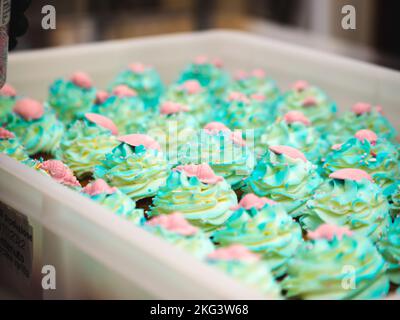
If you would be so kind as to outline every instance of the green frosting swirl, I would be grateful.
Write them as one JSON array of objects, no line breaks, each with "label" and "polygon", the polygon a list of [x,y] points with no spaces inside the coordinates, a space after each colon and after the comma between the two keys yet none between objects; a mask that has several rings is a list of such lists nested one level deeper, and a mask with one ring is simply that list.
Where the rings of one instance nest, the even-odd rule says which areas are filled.
[{"label": "green frosting swirl", "polygon": [[238,91],[250,96],[253,94],[260,94],[265,97],[266,101],[273,102],[280,96],[280,91],[275,80],[267,77],[261,78],[263,77],[248,76],[235,80],[231,83],[230,88],[233,91]]},{"label": "green frosting swirl", "polygon": [[113,149],[113,151],[105,155],[105,159],[102,162],[102,164],[95,167],[94,177],[103,179],[111,185],[116,187],[126,194],[130,196],[133,200],[137,200],[154,196],[157,192],[160,186],[164,185],[168,174],[168,166],[163,154],[155,150],[147,149],[142,146],[134,148],[122,142],[120,145]]},{"label": "green frosting swirl", "polygon": [[213,241],[223,246],[238,243],[243,245],[253,252],[261,254],[263,258],[267,261],[275,277],[280,277],[286,273],[287,264],[289,260],[295,253],[298,247],[303,242],[301,228],[286,212],[280,204],[272,205],[266,204],[262,209],[258,210],[254,208],[248,210],[241,208],[233,213],[222,229],[213,233]]},{"label": "green frosting swirl", "polygon": [[215,184],[207,184],[203,183],[196,177],[189,177],[184,173],[176,171],[172,171],[168,177],[166,185],[162,186],[153,200],[153,204],[150,215],[153,216],[161,214],[169,214],[175,212],[181,212],[189,222],[206,230],[212,230],[223,225],[232,213],[231,207],[237,204],[237,196],[228,183],[224,180]]},{"label": "green frosting swirl", "polygon": [[16,97],[5,96],[1,96],[0,94],[0,126],[4,123],[5,123],[9,114],[13,112],[12,111],[14,105],[16,101]]},{"label": "green frosting swirl", "polygon": [[354,232],[361,235],[366,236],[376,241],[386,234],[390,222],[389,205],[379,186],[365,179],[360,181],[329,179],[318,189],[313,197],[308,202],[302,212],[301,223],[306,230],[314,230],[320,225],[325,223],[334,224],[341,226],[346,226]]},{"label": "green frosting swirl", "polygon": [[331,241],[324,239],[319,239],[314,241],[306,242],[298,248],[297,253],[289,262],[288,275],[282,282],[283,289],[287,290],[286,296],[291,298],[312,299],[374,299],[379,298],[387,294],[389,290],[389,282],[387,276],[385,275],[386,267],[384,260],[370,240],[366,238],[353,236],[352,237],[344,236],[340,241],[336,237]]},{"label": "green frosting swirl", "polygon": [[0,139],[0,153],[8,156],[18,161],[24,161],[29,159],[29,157],[24,148],[21,144],[17,138],[12,138],[10,139]]},{"label": "green frosting swirl", "polygon": [[389,196],[390,200],[391,210],[392,216],[395,216],[399,214],[400,212],[400,180],[396,182],[396,187],[390,197]]}]

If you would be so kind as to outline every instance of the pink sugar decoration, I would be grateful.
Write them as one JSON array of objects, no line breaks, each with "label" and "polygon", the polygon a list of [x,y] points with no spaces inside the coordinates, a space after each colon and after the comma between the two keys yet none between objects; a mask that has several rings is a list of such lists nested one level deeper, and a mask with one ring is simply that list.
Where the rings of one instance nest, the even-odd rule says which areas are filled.
[{"label": "pink sugar decoration", "polygon": [[243,139],[242,134],[240,131],[235,131],[231,133],[230,137],[233,143],[235,144],[243,147],[246,146],[246,141]]},{"label": "pink sugar decoration", "polygon": [[371,112],[372,111],[372,107],[371,104],[366,103],[362,102],[358,102],[352,106],[351,111],[357,115],[360,115]]},{"label": "pink sugar decoration", "polygon": [[103,103],[108,99],[109,95],[106,91],[102,90],[99,90],[98,92],[97,90],[95,102],[97,104],[101,104]]},{"label": "pink sugar decoration", "polygon": [[15,138],[15,137],[14,133],[11,132],[2,127],[0,127],[0,139],[8,140],[9,139]]},{"label": "pink sugar decoration", "polygon": [[260,102],[264,102],[266,99],[265,95],[257,93],[255,93],[251,95],[250,98],[256,101]]},{"label": "pink sugar decoration", "polygon": [[212,62],[213,65],[218,68],[222,68],[223,66],[223,61],[219,58],[214,58]]},{"label": "pink sugar decoration", "polygon": [[79,71],[77,72],[76,72],[72,75],[70,80],[77,86],[78,86],[85,89],[90,89],[92,86],[92,81],[88,74],[87,74],[83,72]]},{"label": "pink sugar decoration", "polygon": [[212,260],[235,261],[248,261],[250,262],[257,261],[260,259],[258,255],[255,254],[249,250],[244,246],[239,244],[234,244],[227,247],[225,247],[217,249],[208,255],[208,259]]},{"label": "pink sugar decoration", "polygon": [[375,182],[372,178],[368,173],[363,170],[350,168],[346,168],[348,169],[342,169],[334,172],[329,175],[329,178],[334,179],[345,180],[360,181],[364,179],[366,179],[372,182]]},{"label": "pink sugar decoration", "polygon": [[100,126],[109,130],[110,130],[113,135],[117,135],[118,133],[118,129],[117,127],[112,120],[107,117],[103,116],[99,114],[93,113],[86,113],[85,116],[86,119]]},{"label": "pink sugar decoration", "polygon": [[0,96],[10,97],[14,97],[18,94],[17,93],[14,87],[13,87],[9,84],[6,83],[0,90]]},{"label": "pink sugar decoration", "polygon": [[239,70],[235,72],[234,77],[235,80],[243,80],[249,77],[249,74],[244,70]]},{"label": "pink sugar decoration", "polygon": [[118,137],[118,141],[125,143],[134,147],[137,147],[141,145],[148,149],[158,150],[161,151],[161,148],[158,142],[156,141],[151,137],[147,135],[143,134],[128,134],[130,135],[126,135]]},{"label": "pink sugar decoration", "polygon": [[170,101],[167,101],[163,103],[160,108],[160,113],[166,115],[182,112],[186,112],[190,110],[189,109],[188,106],[178,103]]},{"label": "pink sugar decoration", "polygon": [[379,105],[375,107],[376,112],[377,112],[381,114],[385,113],[383,111],[383,107]]},{"label": "pink sugar decoration", "polygon": [[14,113],[18,114],[20,116],[26,120],[36,120],[41,118],[44,114],[44,109],[43,105],[39,102],[35,100],[28,98],[22,98],[24,99],[17,100],[13,108]]},{"label": "pink sugar decoration", "polygon": [[307,162],[307,160],[304,154],[300,151],[292,147],[288,146],[284,146],[280,145],[281,146],[270,146],[269,149],[273,152],[277,154],[282,154],[287,156],[293,159],[300,159],[305,162]]},{"label": "pink sugar decoration", "polygon": [[208,133],[210,134],[222,132],[227,132],[231,130],[221,122],[211,122],[206,125],[205,125],[203,129]]},{"label": "pink sugar decoration", "polygon": [[256,78],[262,79],[266,77],[266,73],[263,69],[257,68],[259,69],[254,69],[251,73],[252,76]]},{"label": "pink sugar decoration", "polygon": [[249,101],[248,97],[244,94],[240,92],[234,91],[229,94],[228,99],[230,101],[236,101],[245,103],[249,103]]},{"label": "pink sugar decoration", "polygon": [[143,63],[135,62],[137,63],[133,63],[128,66],[131,71],[138,74],[144,73],[146,69],[146,67]]},{"label": "pink sugar decoration", "polygon": [[331,149],[336,151],[340,150],[343,144],[336,144],[332,146]]},{"label": "pink sugar decoration", "polygon": [[311,125],[311,122],[302,112],[298,111],[290,111],[284,115],[284,119],[286,123],[290,124],[293,123],[298,122],[302,123],[307,126]]},{"label": "pink sugar decoration", "polygon": [[309,97],[305,98],[302,104],[302,106],[307,107],[313,107],[317,105],[318,103],[317,99],[314,97]]},{"label": "pink sugar decoration", "polygon": [[245,208],[243,209],[249,210],[252,208],[254,208],[258,210],[262,209],[266,204],[273,205],[277,204],[276,203],[276,202],[265,197],[259,197],[252,193],[248,194],[246,194],[240,201],[238,205],[231,207],[231,210],[238,210],[241,208]]},{"label": "pink sugar decoration", "polygon": [[182,213],[178,212],[174,212],[174,213],[166,215],[162,215],[156,216],[147,222],[146,224],[152,226],[160,226],[164,228],[169,231],[185,236],[190,236],[195,234],[198,232],[198,228],[195,227],[188,222],[184,217]]},{"label": "pink sugar decoration", "polygon": [[203,91],[201,84],[196,80],[187,80],[189,81],[185,81],[180,87],[181,89],[186,90],[187,93],[192,94],[197,94]]},{"label": "pink sugar decoration", "polygon": [[125,85],[118,85],[113,89],[112,94],[119,97],[132,97],[137,96],[137,92],[134,90]]},{"label": "pink sugar decoration", "polygon": [[207,64],[209,60],[207,56],[203,55],[201,55],[197,56],[194,60],[194,63],[198,65],[202,65]]},{"label": "pink sugar decoration", "polygon": [[208,184],[215,184],[224,180],[222,176],[217,176],[212,169],[208,164],[202,164],[198,165],[180,165],[173,169],[173,171],[183,172],[184,173],[189,177],[196,177],[202,182]]},{"label": "pink sugar decoration", "polygon": [[335,237],[340,240],[344,237],[342,236],[348,236],[350,237],[354,234],[346,227],[342,227],[330,224],[324,224],[320,226],[314,231],[310,231],[307,235],[310,239],[314,240],[321,239],[326,239],[330,241],[332,241]]},{"label": "pink sugar decoration", "polygon": [[48,160],[43,162],[43,163],[39,165],[39,168],[47,172],[53,179],[59,183],[69,186],[80,186],[80,184],[76,177],[74,175],[72,171],[62,162],[58,160]]},{"label": "pink sugar decoration", "polygon": [[364,129],[362,130],[358,130],[360,131],[356,132],[355,137],[359,140],[363,142],[365,140],[369,141],[372,145],[375,145],[378,139],[378,137],[375,132],[372,131],[368,129]]},{"label": "pink sugar decoration", "polygon": [[98,179],[90,183],[85,187],[82,190],[82,192],[87,194],[93,196],[100,194],[112,194],[116,192],[118,188],[112,187],[111,187],[102,179]]},{"label": "pink sugar decoration", "polygon": [[293,85],[293,89],[297,91],[302,91],[306,90],[309,86],[309,83],[307,81],[303,80],[300,80],[296,82]]}]

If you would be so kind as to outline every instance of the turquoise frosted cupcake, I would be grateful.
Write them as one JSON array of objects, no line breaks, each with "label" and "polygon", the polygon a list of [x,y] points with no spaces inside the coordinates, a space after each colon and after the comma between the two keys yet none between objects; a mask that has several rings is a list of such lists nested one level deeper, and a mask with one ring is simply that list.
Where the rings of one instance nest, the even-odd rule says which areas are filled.
[{"label": "turquoise frosted cupcake", "polygon": [[68,124],[77,119],[82,118],[83,114],[89,112],[96,98],[96,89],[92,86],[92,81],[88,75],[82,72],[77,72],[72,75],[70,79],[58,79],[50,86],[48,101],[50,105],[56,112],[60,120],[67,124]]},{"label": "turquoise frosted cupcake", "polygon": [[82,189],[82,194],[88,197],[92,200],[103,205],[109,209],[117,215],[122,217],[127,220],[132,222],[137,225],[143,225],[145,219],[143,209],[136,208],[136,203],[129,197],[114,187],[110,187],[103,179],[99,179],[90,183]]},{"label": "turquoise frosted cupcake", "polygon": [[0,154],[5,154],[10,157],[18,161],[23,161],[29,159],[29,157],[24,148],[19,141],[12,132],[9,131],[1,127],[0,128]]},{"label": "turquoise frosted cupcake", "polygon": [[26,163],[27,165],[49,176],[57,182],[63,185],[79,191],[81,187],[80,183],[74,175],[71,169],[67,166],[61,161],[57,160],[48,160],[43,162],[34,160]]},{"label": "turquoise frosted cupcake", "polygon": [[111,86],[113,88],[119,85],[125,85],[134,90],[143,101],[147,109],[148,108],[154,108],[158,105],[159,101],[164,89],[160,76],[156,70],[152,67],[141,63],[132,63],[116,77]]},{"label": "turquoise frosted cupcake", "polygon": [[16,91],[12,86],[6,83],[0,90],[0,126],[6,121],[7,117],[12,111],[14,105],[16,101],[17,92]]},{"label": "turquoise frosted cupcake", "polygon": [[385,235],[390,224],[391,218],[389,212],[389,204],[382,192],[381,188],[373,182],[372,178],[364,171],[357,169],[343,169],[330,174],[330,179],[326,180],[307,203],[305,207],[302,211],[300,222],[306,230],[313,230],[325,223],[329,223],[347,227],[357,234],[369,237],[375,242]]},{"label": "turquoise frosted cupcake", "polygon": [[391,282],[400,285],[400,217],[398,217],[390,227],[388,232],[386,236],[380,240],[377,244],[378,249],[387,263],[388,265],[388,274]]},{"label": "turquoise frosted cupcake", "polygon": [[228,247],[218,249],[208,255],[207,261],[210,265],[214,266],[223,271],[244,285],[248,286],[258,291],[265,296],[266,299],[281,299],[281,290],[270,271],[269,266],[266,262],[260,261],[259,256],[249,251],[246,247],[239,245],[232,245]]},{"label": "turquoise frosted cupcake", "polygon": [[293,216],[297,216],[299,212],[306,202],[314,193],[317,188],[323,181],[316,171],[316,166],[309,162],[301,152],[291,147],[285,146],[271,146],[267,152],[262,157],[256,166],[253,172],[246,181],[245,191],[254,193],[258,196],[265,196],[283,205],[288,212]]},{"label": "turquoise frosted cupcake", "polygon": [[54,112],[49,108],[44,106],[39,102],[28,98],[24,98],[18,100],[14,106],[12,114],[8,116],[7,125],[7,129],[11,131],[17,136],[29,155],[33,155],[40,152],[45,153],[54,154],[58,147],[64,131],[64,126],[57,118]]},{"label": "turquoise frosted cupcake", "polygon": [[102,164],[95,167],[94,177],[97,179],[103,179],[111,185],[116,187],[129,196],[134,200],[138,200],[151,197],[155,195],[160,187],[165,184],[169,168],[165,158],[158,143],[150,137],[142,134],[133,134],[122,136],[117,139],[122,143],[115,148],[110,153],[106,154]]},{"label": "turquoise frosted cupcake", "polygon": [[118,131],[115,125],[109,118],[93,113],[86,113],[83,120],[77,120],[69,129],[61,140],[60,147],[56,153],[56,157],[68,165],[78,177],[82,177],[86,175],[91,175],[96,165],[100,165],[106,154],[110,153],[116,147],[120,144],[116,137]]},{"label": "turquoise frosted cupcake", "polygon": [[232,213],[231,207],[237,205],[237,199],[236,195],[229,185],[222,177],[215,174],[209,165],[205,164],[199,165],[189,165],[176,167],[169,175],[166,185],[161,187],[153,200],[153,204],[150,215],[154,216],[162,214],[170,214],[177,211],[182,213],[186,219],[194,225],[204,228],[206,230],[213,230],[223,225]]},{"label": "turquoise frosted cupcake", "polygon": [[285,274],[288,260],[295,254],[298,247],[302,242],[302,232],[300,226],[290,217],[282,206],[266,198],[260,198],[251,193],[243,197],[232,216],[228,219],[223,228],[214,232],[212,236],[213,240],[220,245],[225,246],[236,243],[243,245],[253,252],[260,254],[265,261],[267,261],[275,277],[280,277]]},{"label": "turquoise frosted cupcake", "polygon": [[322,130],[328,127],[334,120],[336,116],[337,109],[336,105],[320,88],[310,85],[305,81],[299,81],[294,84],[292,89],[285,93],[277,105],[277,108],[281,114],[285,114],[290,111],[301,111],[311,122],[317,129]]},{"label": "turquoise frosted cupcake", "polygon": [[202,259],[204,258],[214,250],[214,245],[206,234],[197,228],[191,225],[180,212],[176,212],[168,215],[159,215],[146,222],[146,229],[158,236],[192,254],[196,257]]},{"label": "turquoise frosted cupcake", "polygon": [[124,85],[119,85],[113,89],[112,93],[109,95],[103,92],[99,93],[97,103],[93,106],[92,110],[94,113],[98,113],[111,119],[115,124],[121,134],[139,133],[143,133],[146,131],[152,112],[146,108],[142,100],[137,95],[135,91]]},{"label": "turquoise frosted cupcake", "polygon": [[384,260],[370,240],[364,237],[353,235],[348,229],[330,225],[323,225],[314,232],[309,233],[310,241],[305,242],[298,250],[294,258],[289,261],[288,276],[281,282],[288,298],[315,299],[339,299],[343,300],[350,299],[376,299],[385,296],[389,290],[389,282],[385,273],[386,267]]},{"label": "turquoise frosted cupcake", "polygon": [[400,179],[400,165],[398,160],[399,152],[397,148],[390,142],[377,136],[372,130],[361,130],[356,133],[354,137],[350,138],[347,142],[333,146],[333,150],[326,158],[323,167],[326,173],[329,174],[337,170],[348,168],[355,168],[363,170],[369,173],[377,184],[384,189],[384,194],[388,197],[395,188],[396,180]]},{"label": "turquoise frosted cupcake", "polygon": [[178,159],[179,164],[195,164],[208,163],[216,174],[223,177],[234,189],[241,187],[243,180],[251,174],[255,164],[255,158],[253,153],[247,146],[245,140],[241,139],[241,132],[232,132],[223,123],[213,122],[208,124],[186,144],[183,145],[179,148]]}]

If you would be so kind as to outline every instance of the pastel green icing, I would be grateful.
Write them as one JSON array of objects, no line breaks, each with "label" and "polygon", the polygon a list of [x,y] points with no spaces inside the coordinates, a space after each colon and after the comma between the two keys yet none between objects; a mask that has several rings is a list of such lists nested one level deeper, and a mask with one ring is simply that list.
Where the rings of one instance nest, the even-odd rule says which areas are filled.
[{"label": "pastel green icing", "polygon": [[248,76],[235,80],[231,83],[230,88],[233,91],[238,91],[250,96],[253,94],[259,94],[263,95],[266,99],[266,101],[272,102],[276,100],[280,95],[280,91],[275,80],[267,77],[262,77]]},{"label": "pastel green icing", "polygon": [[135,148],[123,143],[119,144],[111,153],[106,154],[102,164],[95,167],[94,176],[97,179],[102,178],[111,185],[118,188],[123,192],[128,195],[134,200],[137,200],[154,196],[157,192],[160,186],[164,185],[168,174],[168,165],[162,153],[156,150],[148,149],[141,146]]},{"label": "pastel green icing", "polygon": [[386,267],[384,260],[370,240],[364,237],[349,236],[345,236],[340,240],[334,237],[332,241],[322,239],[306,242],[298,248],[297,253],[289,262],[288,275],[282,282],[283,289],[287,291],[286,296],[290,298],[313,299],[374,299],[382,297],[388,293],[389,289],[389,282],[385,273]]},{"label": "pastel green icing", "polygon": [[355,233],[368,237],[375,241],[379,240],[382,236],[386,234],[390,223],[389,204],[380,187],[366,179],[360,181],[329,179],[317,190],[312,198],[307,203],[302,212],[301,223],[306,230],[314,230],[320,225],[325,223],[334,224],[341,226],[346,226]]},{"label": "pastel green icing", "polygon": [[0,94],[0,126],[4,123],[5,123],[9,114],[13,112],[12,111],[14,105],[16,101],[16,97],[5,96],[1,96]]},{"label": "pastel green icing", "polygon": [[301,228],[287,213],[283,207],[279,204],[273,205],[266,204],[263,208],[259,210],[252,208],[248,210],[241,208],[233,213],[222,229],[212,233],[213,241],[223,246],[238,243],[245,246],[253,252],[261,254],[264,260],[267,261],[275,277],[280,277],[285,274],[288,261],[295,253],[298,247],[303,242]]},{"label": "pastel green icing", "polygon": [[400,212],[400,180],[396,182],[396,187],[391,195],[389,199],[390,199],[391,210],[392,216],[395,216],[399,214]]},{"label": "pastel green icing", "polygon": [[24,148],[21,144],[19,140],[16,138],[13,138],[9,139],[0,139],[0,153],[8,156],[18,161],[23,161],[29,159],[29,157]]}]

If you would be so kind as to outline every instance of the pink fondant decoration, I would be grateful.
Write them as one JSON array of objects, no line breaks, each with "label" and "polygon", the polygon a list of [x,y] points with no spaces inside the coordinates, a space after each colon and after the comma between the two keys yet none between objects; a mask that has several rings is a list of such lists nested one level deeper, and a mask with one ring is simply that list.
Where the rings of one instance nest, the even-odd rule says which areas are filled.
[{"label": "pink fondant decoration", "polygon": [[212,62],[213,65],[218,68],[222,68],[223,66],[223,61],[219,58],[214,58]]},{"label": "pink fondant decoration", "polygon": [[44,109],[43,105],[39,102],[35,100],[28,98],[22,98],[24,99],[17,100],[13,108],[14,112],[19,115],[26,120],[33,120],[40,119],[44,114]]},{"label": "pink fondant decoration", "polygon": [[189,110],[188,106],[178,103],[170,101],[167,101],[163,103],[160,108],[160,113],[166,115],[172,114],[176,113],[189,111]]},{"label": "pink fondant decoration", "polygon": [[266,204],[273,205],[277,204],[276,203],[276,202],[265,197],[259,197],[252,193],[248,194],[246,194],[240,201],[238,205],[236,206],[231,207],[231,210],[238,210],[241,208],[245,208],[243,209],[249,210],[252,208],[258,209],[259,210],[263,208]]},{"label": "pink fondant decoration", "polygon": [[128,66],[129,68],[132,72],[140,74],[145,72],[146,68],[146,66],[142,63],[135,62],[137,63],[133,63]]},{"label": "pink fondant decoration", "polygon": [[285,122],[289,124],[297,122],[303,123],[304,125],[308,126],[312,123],[310,121],[302,112],[298,111],[290,111],[284,115],[284,118]]},{"label": "pink fondant decoration", "polygon": [[277,154],[282,154],[287,156],[293,159],[300,159],[305,162],[307,162],[307,160],[304,154],[300,151],[292,147],[288,146],[284,146],[280,145],[281,146],[270,146],[269,149],[273,152]]},{"label": "pink fondant decoration", "polygon": [[206,125],[205,125],[203,129],[208,133],[210,134],[222,132],[227,132],[231,130],[221,122],[211,122]]},{"label": "pink fondant decoration", "polygon": [[208,164],[202,164],[198,165],[182,165],[178,166],[174,169],[172,170],[185,173],[188,177],[196,177],[202,182],[208,184],[215,184],[224,180],[222,176],[217,176],[212,169]]},{"label": "pink fondant decoration", "polygon": [[330,241],[332,241],[335,237],[340,240],[345,236],[345,235],[350,237],[354,234],[346,227],[342,227],[330,224],[324,224],[320,226],[314,231],[311,231],[307,233],[308,238],[312,239],[313,240],[322,239],[326,239]]},{"label": "pink fondant decoration", "polygon": [[15,137],[14,133],[11,132],[2,127],[0,127],[0,139],[8,140],[9,139],[15,138]]},{"label": "pink fondant decoration", "polygon": [[251,95],[250,98],[256,101],[260,102],[264,102],[266,99],[265,95],[257,93],[255,93]]},{"label": "pink fondant decoration", "polygon": [[128,134],[130,135],[126,135],[118,137],[119,142],[123,142],[132,146],[137,147],[141,145],[148,149],[152,149],[161,151],[161,148],[158,142],[156,141],[151,137],[147,135],[143,134]]},{"label": "pink fondant decoration", "polygon": [[367,129],[362,129],[364,130],[359,130],[355,135],[356,138],[361,141],[367,140],[368,141],[373,145],[375,145],[378,139],[378,137],[375,132],[372,131]]},{"label": "pink fondant decoration", "polygon": [[161,226],[167,230],[185,236],[190,236],[195,234],[198,232],[198,228],[195,227],[188,222],[180,212],[176,212],[166,215],[160,215],[153,218],[146,223],[147,225],[154,226]]},{"label": "pink fondant decoration", "polygon": [[318,103],[317,99],[313,97],[308,97],[305,99],[304,100],[302,104],[305,107],[312,107],[317,105]]},{"label": "pink fondant decoration", "polygon": [[235,131],[231,133],[230,137],[234,144],[244,147],[246,145],[246,141],[243,139],[241,131]]},{"label": "pink fondant decoration", "polygon": [[201,84],[196,80],[190,80],[186,81],[179,87],[184,90],[188,93],[191,94],[197,94],[202,92],[203,90]]},{"label": "pink fondant decoration", "polygon": [[13,87],[9,84],[6,83],[0,90],[0,96],[14,97],[18,94],[17,93],[14,87]]},{"label": "pink fondant decoration", "polygon": [[329,175],[329,178],[334,179],[346,180],[361,181],[362,179],[366,179],[372,182],[374,182],[372,178],[368,173],[363,170],[350,168],[346,168],[348,169],[342,169],[334,172]]},{"label": "pink fondant decoration", "polygon": [[302,91],[306,90],[309,86],[309,83],[307,81],[303,80],[300,80],[296,82],[293,85],[293,89],[297,91]]},{"label": "pink fondant decoration", "polygon": [[244,246],[239,244],[234,244],[227,247],[220,248],[216,250],[209,254],[207,258],[211,260],[237,261],[257,261],[260,259],[258,255],[252,252]]},{"label": "pink fondant decoration", "polygon": [[72,75],[70,80],[77,86],[78,86],[85,89],[90,89],[92,86],[92,81],[91,79],[86,73],[78,71],[79,72],[76,72]]},{"label": "pink fondant decoration", "polygon": [[101,104],[105,102],[109,96],[109,95],[106,91],[100,90],[96,92],[96,98],[95,103],[97,104]]},{"label": "pink fondant decoration", "polygon": [[248,73],[244,70],[239,70],[235,72],[234,77],[235,80],[243,80],[249,77]]},{"label": "pink fondant decoration", "polygon": [[234,91],[229,94],[228,99],[230,101],[237,101],[245,103],[249,103],[249,101],[248,97],[244,94],[240,92],[239,92]]},{"label": "pink fondant decoration", "polygon": [[118,85],[112,90],[113,95],[120,97],[132,97],[137,96],[137,92],[134,90],[125,85]]},{"label": "pink fondant decoration", "polygon": [[343,144],[336,144],[332,146],[331,149],[337,151],[341,149],[342,145]]},{"label": "pink fondant decoration", "polygon": [[383,111],[383,107],[379,105],[375,107],[376,112],[377,112],[381,114],[385,113]]},{"label": "pink fondant decoration", "polygon": [[118,129],[117,127],[112,120],[107,117],[103,116],[99,114],[93,113],[86,113],[85,116],[88,120],[102,127],[110,130],[113,135],[117,135],[118,133]]},{"label": "pink fondant decoration", "polygon": [[354,113],[357,115],[361,115],[365,113],[368,113],[372,111],[372,105],[367,103],[361,102],[354,104],[351,109],[353,113]]},{"label": "pink fondant decoration", "polygon": [[69,186],[80,186],[80,184],[76,177],[74,175],[72,171],[62,162],[58,160],[48,160],[43,162],[43,163],[39,165],[39,168],[47,172],[53,179],[62,184]]},{"label": "pink fondant decoration", "polygon": [[254,69],[251,73],[252,76],[256,78],[260,78],[261,79],[266,77],[266,72],[262,69]]},{"label": "pink fondant decoration", "polygon": [[112,194],[116,192],[118,188],[112,187],[111,187],[102,179],[98,179],[90,183],[85,187],[82,190],[82,192],[92,196],[100,194]]},{"label": "pink fondant decoration", "polygon": [[200,55],[198,56],[194,59],[194,63],[200,65],[207,64],[209,60],[207,56],[204,55]]}]

